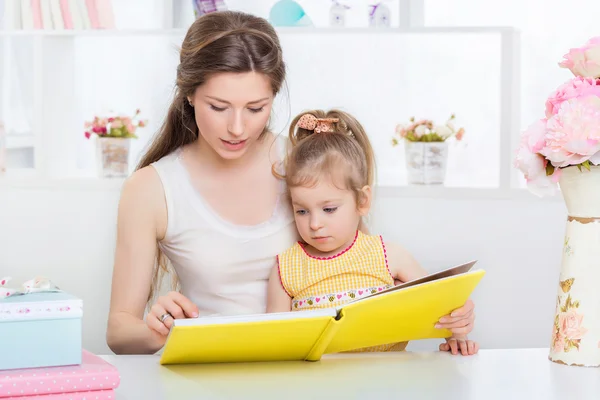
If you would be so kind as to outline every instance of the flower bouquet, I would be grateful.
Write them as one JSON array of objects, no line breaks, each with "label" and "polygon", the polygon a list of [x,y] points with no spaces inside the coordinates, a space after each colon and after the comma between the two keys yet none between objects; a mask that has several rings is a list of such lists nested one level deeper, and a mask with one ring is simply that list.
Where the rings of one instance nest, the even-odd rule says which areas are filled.
[{"label": "flower bouquet", "polygon": [[582,48],[570,49],[559,66],[570,70],[574,77],[560,85],[546,100],[544,117],[536,121],[524,131],[514,161],[517,168],[523,173],[529,190],[539,196],[552,195],[560,189],[566,205],[568,215],[563,250],[549,358],[553,361],[567,365],[600,366],[600,292],[594,283],[600,283],[600,269],[598,263],[600,254],[600,188],[600,37],[589,40]]},{"label": "flower bouquet", "polygon": [[417,121],[412,117],[409,124],[396,126],[396,136],[392,138],[392,145],[397,147],[402,139],[405,145],[405,156],[408,174],[408,182],[414,184],[442,184],[445,180],[448,150],[448,141],[451,137],[458,141],[462,140],[465,133],[464,128],[456,129],[454,125],[455,116],[453,113],[444,124],[436,125],[432,120],[424,119]]},{"label": "flower bouquet", "polygon": [[84,125],[85,130],[84,135],[88,140],[94,135],[98,138],[96,148],[97,170],[99,176],[104,177],[123,177],[128,175],[129,167],[130,139],[138,139],[136,132],[138,128],[144,128],[147,124],[147,120],[143,120],[139,118],[141,112],[138,108],[133,116],[121,115],[111,116],[107,117],[103,116],[95,116],[92,121],[86,121]]}]

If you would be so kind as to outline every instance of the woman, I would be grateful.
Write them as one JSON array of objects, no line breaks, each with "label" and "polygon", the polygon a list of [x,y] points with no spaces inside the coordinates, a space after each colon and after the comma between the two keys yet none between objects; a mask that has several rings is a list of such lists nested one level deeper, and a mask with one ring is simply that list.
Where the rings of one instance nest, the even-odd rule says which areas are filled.
[{"label": "woman", "polygon": [[[199,315],[263,313],[266,309],[266,283],[276,255],[298,240],[292,213],[285,200],[283,182],[273,177],[272,166],[285,154],[285,142],[270,133],[268,125],[273,102],[285,79],[285,66],[278,37],[270,24],[263,19],[247,14],[229,11],[208,14],[196,20],[189,29],[183,42],[177,72],[177,91],[166,120],[153,144],[123,188],[119,208],[116,251],[107,334],[108,345],[116,353],[156,353],[164,344],[173,318],[195,317]],[[470,333],[474,317],[470,301],[442,325],[459,333]],[[160,288],[167,258],[173,267],[179,288],[155,300],[144,321],[144,310]],[[444,342],[439,349],[457,351]]]}]

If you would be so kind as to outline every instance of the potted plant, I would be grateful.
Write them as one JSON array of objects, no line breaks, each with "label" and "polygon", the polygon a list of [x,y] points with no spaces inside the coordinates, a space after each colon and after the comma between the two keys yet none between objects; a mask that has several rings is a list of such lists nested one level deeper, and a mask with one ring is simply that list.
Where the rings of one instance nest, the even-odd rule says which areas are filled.
[{"label": "potted plant", "polygon": [[423,119],[416,122],[413,116],[407,125],[397,124],[395,135],[392,140],[393,147],[399,145],[400,141],[404,141],[406,165],[408,173],[408,182],[412,184],[443,184],[445,180],[448,151],[448,141],[451,137],[458,141],[462,140],[465,133],[464,128],[456,129],[454,125],[455,116],[453,113],[444,125],[437,125],[431,120]]},{"label": "potted plant", "polygon": [[100,177],[124,177],[128,175],[129,169],[130,139],[137,139],[136,130],[147,125],[147,120],[143,120],[139,119],[140,112],[139,108],[132,117],[125,115],[120,115],[107,117],[101,116],[95,116],[92,121],[86,121],[84,125],[85,129],[84,135],[89,140],[94,134],[97,138],[96,145],[96,154],[97,172]]},{"label": "potted plant", "polygon": [[557,280],[557,298],[548,299],[555,308],[549,356],[550,360],[561,364],[600,367],[600,290],[594,285],[600,281],[600,269],[598,265],[600,258],[600,163],[600,37],[589,40],[583,47],[571,49],[559,66],[570,70],[575,77],[562,84],[546,100],[545,115],[523,132],[515,159],[515,166],[523,173],[529,190],[538,196],[553,195],[560,189],[567,211],[565,234],[562,249],[560,273]]}]

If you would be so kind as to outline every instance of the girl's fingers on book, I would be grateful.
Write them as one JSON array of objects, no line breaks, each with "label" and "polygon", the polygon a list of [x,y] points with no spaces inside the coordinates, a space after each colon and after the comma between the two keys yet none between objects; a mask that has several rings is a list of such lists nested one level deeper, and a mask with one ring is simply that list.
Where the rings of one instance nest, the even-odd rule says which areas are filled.
[{"label": "girl's fingers on book", "polygon": [[[177,303],[173,297],[169,294],[170,295],[160,297],[157,304],[163,307],[165,311],[172,315],[170,316],[175,319],[181,319],[185,318],[184,311],[182,307]],[[159,319],[163,314],[158,314]]]}]

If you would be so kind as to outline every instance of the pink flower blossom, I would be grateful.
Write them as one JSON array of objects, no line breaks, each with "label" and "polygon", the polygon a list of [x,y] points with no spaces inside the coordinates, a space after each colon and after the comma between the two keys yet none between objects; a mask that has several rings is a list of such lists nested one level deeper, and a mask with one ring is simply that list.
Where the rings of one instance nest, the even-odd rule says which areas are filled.
[{"label": "pink flower blossom", "polygon": [[87,130],[84,134],[87,139],[89,139],[91,136],[90,132],[87,132]]},{"label": "pink flower blossom", "polygon": [[568,53],[563,56],[564,59],[558,65],[562,68],[568,68],[575,76],[588,77],[600,77],[600,37],[596,37],[591,39],[580,48],[571,48]]},{"label": "pink flower blossom", "polygon": [[559,86],[555,92],[550,95],[546,102],[546,117],[550,118],[557,113],[560,106],[563,102],[572,98],[583,97],[590,95],[600,96],[600,80],[591,78],[576,77]]},{"label": "pink flower blossom", "polygon": [[584,335],[589,331],[583,327],[583,315],[576,313],[574,309],[570,309],[565,313],[559,314],[559,325],[560,331],[564,334],[565,338],[569,340],[573,340],[582,339]]},{"label": "pink flower blossom", "polygon": [[570,99],[562,103],[557,114],[547,121],[546,145],[540,152],[556,167],[565,167],[571,165],[577,165],[587,160],[595,164],[600,164],[600,97],[594,96],[583,97]]},{"label": "pink flower blossom", "polygon": [[123,121],[122,123],[121,119],[117,118],[111,124],[111,128],[118,129],[122,127],[123,127]]},{"label": "pink flower blossom", "polygon": [[131,134],[134,134],[136,129],[135,125],[134,127],[130,122],[126,127],[127,131]]},{"label": "pink flower blossom", "polygon": [[458,141],[462,140],[463,136],[464,136],[465,132],[464,128],[460,128],[456,134],[455,136]]},{"label": "pink flower blossom", "polygon": [[551,176],[546,176],[546,168],[548,161],[539,153],[545,147],[545,139],[547,131],[547,119],[540,119],[525,130],[521,136],[521,142],[517,150],[514,164],[524,175],[529,190],[540,197],[544,195],[554,195],[556,191],[557,171]]}]

